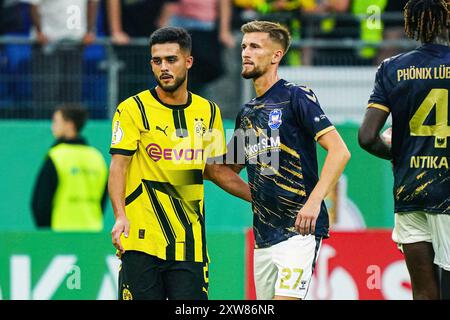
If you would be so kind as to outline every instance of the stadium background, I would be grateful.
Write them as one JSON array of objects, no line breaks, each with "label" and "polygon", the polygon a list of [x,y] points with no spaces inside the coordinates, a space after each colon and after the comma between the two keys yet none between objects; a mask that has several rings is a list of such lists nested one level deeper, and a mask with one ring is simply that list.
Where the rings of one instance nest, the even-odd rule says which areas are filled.
[{"label": "stadium background", "polygon": [[[393,225],[392,177],[390,163],[374,158],[359,148],[357,141],[357,132],[373,82],[377,62],[382,58],[383,50],[397,46],[399,51],[414,47],[414,43],[401,39],[380,39],[370,42],[359,37],[355,29],[360,21],[374,24],[374,28],[384,29],[380,21],[401,21],[401,15],[383,12],[388,2],[367,1],[363,12],[304,14],[294,19],[297,7],[281,12],[260,7],[243,9],[236,0],[234,14],[246,18],[264,18],[279,21],[289,21],[293,31],[297,30],[294,21],[320,21],[323,28],[333,21],[358,21],[354,24],[335,30],[333,39],[321,38],[305,26],[300,36],[295,33],[293,46],[280,71],[281,76],[288,80],[311,87],[317,95],[322,106],[334,123],[350,149],[352,157],[337,187],[327,200],[333,224],[331,238],[324,242],[309,297],[311,299],[410,299],[409,280],[403,258],[390,239],[390,231]],[[0,137],[2,137],[0,183],[0,299],[115,299],[118,262],[109,235],[114,219],[109,201],[106,209],[104,232],[98,234],[64,233],[37,230],[33,223],[30,208],[31,193],[37,173],[52,142],[49,116],[46,110],[33,109],[32,82],[37,80],[31,69],[32,40],[28,37],[29,27],[19,32],[4,33],[0,38]],[[210,299],[254,299],[251,273],[252,221],[250,206],[230,196],[209,182],[205,182],[206,218],[208,245],[212,262],[210,268]],[[83,134],[91,144],[101,151],[109,164],[110,158],[108,154],[111,132],[110,117],[118,101],[118,69],[120,64],[109,39],[102,31],[103,18],[100,10],[98,25],[98,38],[95,44],[86,48],[83,55],[82,103],[89,108],[91,118]],[[251,82],[239,79],[240,59],[238,46],[224,50],[225,72],[221,78],[205,88],[205,94],[221,106],[225,129],[232,129],[239,105],[253,96]],[[307,49],[316,50],[318,58],[309,64],[302,60]],[[145,47],[148,39],[136,38],[130,42],[134,47]],[[373,48],[372,56],[361,60],[359,53],[363,48]],[[21,3],[22,22],[27,25],[26,7]],[[146,69],[146,56],[131,57],[143,62]],[[238,45],[241,37],[235,26],[234,33]],[[320,163],[324,157],[324,152],[318,148]],[[380,5],[384,5],[370,9],[370,5]],[[50,72],[45,77],[55,76]]]}]

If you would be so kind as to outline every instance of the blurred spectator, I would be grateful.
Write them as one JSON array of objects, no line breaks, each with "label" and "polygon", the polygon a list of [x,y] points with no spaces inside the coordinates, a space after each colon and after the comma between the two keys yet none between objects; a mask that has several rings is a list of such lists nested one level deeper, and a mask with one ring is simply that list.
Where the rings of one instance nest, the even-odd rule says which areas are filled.
[{"label": "blurred spectator", "polygon": [[[387,5],[389,0],[372,0],[369,2],[366,0],[353,0],[351,8],[352,12],[355,16],[359,16],[359,27],[360,31],[359,36],[360,40],[368,42],[379,43],[383,40],[383,33],[384,25],[382,19],[382,15]],[[379,51],[376,47],[368,45],[361,48],[357,51],[358,58],[366,64],[370,64],[373,65],[377,63],[376,59]]]},{"label": "blurred spectator", "polygon": [[176,3],[166,4],[166,11],[170,16],[168,23],[170,26],[182,27],[190,32],[192,39],[192,54],[194,57],[194,63],[189,75],[189,90],[201,95],[205,95],[205,88],[208,84],[222,76],[225,71],[222,51],[224,46],[230,48],[234,47],[235,41],[231,31],[232,8],[232,4],[231,0],[180,0]]},{"label": "blurred spectator", "polygon": [[95,39],[95,32],[98,0],[23,0],[29,3],[34,30],[33,34],[37,43],[33,49],[32,63],[33,75],[33,100],[35,116],[40,117],[48,117],[51,112],[51,107],[64,102],[80,103],[81,98],[82,64],[83,45],[90,45]]},{"label": "blurred spectator", "polygon": [[[239,7],[255,10],[257,17],[247,12],[243,14],[247,16],[247,21],[257,19],[261,20],[276,21],[286,26],[290,32],[295,47],[295,42],[303,39],[322,38],[326,39],[343,37],[347,29],[346,20],[340,21],[335,17],[334,13],[346,13],[349,9],[349,4],[350,0],[235,0],[235,4]],[[324,55],[330,52],[330,50],[315,50],[310,47],[304,47],[298,50],[292,47],[283,60],[283,64],[291,65],[302,65],[321,64]],[[315,54],[320,54],[316,58]],[[336,53],[333,51],[332,56]]]},{"label": "blurred spectator", "polygon": [[[351,27],[346,19],[340,19],[336,14],[348,13],[350,0],[306,0],[302,2],[301,13],[303,38],[311,39],[315,38],[330,39],[349,36],[348,29]],[[333,58],[336,59],[336,51],[329,49],[315,49],[310,47],[306,47],[302,49],[303,55],[302,61],[304,65],[341,64],[337,61],[330,62]],[[349,54],[346,51],[345,55]]]},{"label": "blurred spectator", "polygon": [[[363,0],[316,0],[315,4],[305,9],[306,14],[301,17],[308,20],[306,28],[311,32],[307,36],[311,38],[337,40],[351,39],[377,43],[383,40],[383,25],[381,20],[381,16],[387,4],[387,0],[375,0],[371,1]],[[366,45],[359,48],[316,49],[312,55],[314,65],[371,65],[375,63],[378,50],[375,46]],[[319,14],[309,19],[308,14],[310,13]]]},{"label": "blurred spectator", "polygon": [[108,24],[108,28],[112,41],[115,45],[114,50],[122,64],[119,76],[119,101],[123,101],[130,96],[153,86],[155,82],[149,70],[150,55],[148,51],[148,46],[130,45],[130,39],[138,37],[143,37],[148,38],[152,32],[161,26],[167,24],[167,16],[164,4],[176,0],[109,0],[105,2],[106,8]]},{"label": "blurred spectator", "polygon": [[49,227],[55,231],[101,231],[103,227],[103,209],[105,204],[106,196],[107,166],[104,159],[100,152],[93,147],[87,145],[85,140],[79,134],[87,119],[87,113],[85,109],[73,106],[64,106],[56,109],[53,115],[52,128],[53,135],[57,141],[50,149],[35,185],[32,203],[32,210],[37,227]]},{"label": "blurred spectator", "polygon": [[20,4],[21,0],[0,0],[0,35],[7,33],[19,31],[22,27],[22,20],[20,8]]},{"label": "blurred spectator", "polygon": [[[302,9],[302,23],[304,38],[308,39],[333,40],[337,40],[345,38],[357,38],[359,31],[357,22],[349,15],[350,7],[350,0],[311,0]],[[335,65],[350,64],[354,59],[352,49],[324,48],[304,48],[304,59],[306,64],[321,65]]]},{"label": "blurred spectator", "polygon": [[[293,42],[301,40],[301,32],[300,9],[301,7],[311,5],[311,0],[234,0],[235,5],[239,8],[243,10],[241,13],[242,22],[244,23],[253,20],[262,20],[278,22],[289,29]],[[297,65],[304,64],[303,58],[301,55],[304,49],[298,50],[291,48],[284,57],[282,63],[293,66]]]},{"label": "blurred spectator", "polygon": [[[404,27],[403,10],[408,0],[389,0],[385,10],[387,17],[384,21],[384,40],[394,40],[407,39],[404,31]],[[391,46],[383,48],[379,52],[377,64],[380,64],[383,60],[387,58],[398,54],[404,51],[400,47]]]},{"label": "blurred spectator", "polygon": [[[23,67],[24,56],[27,57],[27,53],[29,53],[28,46],[24,45],[10,44],[0,43],[0,77],[2,81],[0,81],[0,118],[12,110],[17,110],[19,106],[18,102],[13,101],[18,95],[17,89],[22,88],[25,81],[20,81],[19,71],[26,73]],[[25,33],[25,23],[22,14],[22,5],[19,0],[0,0],[0,36],[7,35],[17,35],[21,33]],[[26,96],[23,91],[20,92],[22,97]]]}]

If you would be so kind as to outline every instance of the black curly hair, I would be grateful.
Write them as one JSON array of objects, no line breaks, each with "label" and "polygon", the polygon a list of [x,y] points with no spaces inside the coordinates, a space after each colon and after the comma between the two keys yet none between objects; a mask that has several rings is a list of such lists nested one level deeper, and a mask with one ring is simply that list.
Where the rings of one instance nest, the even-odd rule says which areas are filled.
[{"label": "black curly hair", "polygon": [[409,38],[416,40],[419,40],[423,43],[429,43],[434,41],[443,31],[449,27],[450,23],[450,2],[447,0],[409,0],[404,9],[405,27],[405,31]]}]

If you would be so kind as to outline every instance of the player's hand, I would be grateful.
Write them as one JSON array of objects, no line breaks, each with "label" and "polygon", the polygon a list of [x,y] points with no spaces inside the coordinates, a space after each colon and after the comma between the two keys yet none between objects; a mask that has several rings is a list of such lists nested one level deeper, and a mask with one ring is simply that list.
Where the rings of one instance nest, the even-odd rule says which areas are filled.
[{"label": "player's hand", "polygon": [[224,32],[220,32],[219,36],[219,40],[225,47],[230,48],[234,48],[235,44],[235,40],[231,32],[227,31],[222,31]]},{"label": "player's hand", "polygon": [[272,9],[276,9],[274,10],[279,11],[285,10],[288,4],[286,0],[275,0],[272,4]]},{"label": "player's hand", "polygon": [[381,137],[384,142],[390,146],[392,145],[392,127],[388,127],[381,135]]},{"label": "player's hand", "polygon": [[112,242],[115,248],[120,251],[120,254],[123,254],[125,251],[121,243],[120,238],[122,233],[123,233],[125,238],[128,238],[130,226],[130,224],[128,220],[124,214],[116,219],[116,221],[112,229],[111,235],[112,237]]},{"label": "player's hand", "polygon": [[37,32],[36,35],[36,41],[41,45],[45,45],[49,43],[49,39],[48,38],[45,34],[41,32]]},{"label": "player's hand", "polygon": [[321,206],[321,201],[317,204],[313,203],[308,200],[303,207],[299,212],[295,224],[295,228],[300,234],[304,236],[310,234],[315,234],[315,229],[317,218],[320,212]]},{"label": "player's hand", "polygon": [[88,31],[84,36],[82,41],[84,45],[88,46],[89,45],[93,44],[96,38],[96,34],[94,32]]},{"label": "player's hand", "polygon": [[111,38],[113,44],[120,45],[125,45],[129,43],[130,41],[129,35],[124,32],[120,31],[119,31],[117,32],[112,33]]}]

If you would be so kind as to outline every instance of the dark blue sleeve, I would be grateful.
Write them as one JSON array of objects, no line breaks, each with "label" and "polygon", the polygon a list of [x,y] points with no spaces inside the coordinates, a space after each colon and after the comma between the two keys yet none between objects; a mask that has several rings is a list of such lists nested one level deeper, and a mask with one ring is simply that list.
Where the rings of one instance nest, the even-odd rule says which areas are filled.
[{"label": "dark blue sleeve", "polygon": [[323,133],[325,133],[334,128],[331,122],[325,114],[320,105],[317,97],[311,89],[303,86],[294,87],[292,103],[294,113],[299,124],[302,127],[313,137],[317,140]]},{"label": "dark blue sleeve", "polygon": [[384,106],[389,108],[389,104],[388,97],[384,83],[385,65],[386,62],[382,62],[378,68],[377,72],[376,73],[374,87],[368,102],[369,106],[372,104],[376,104]]}]

